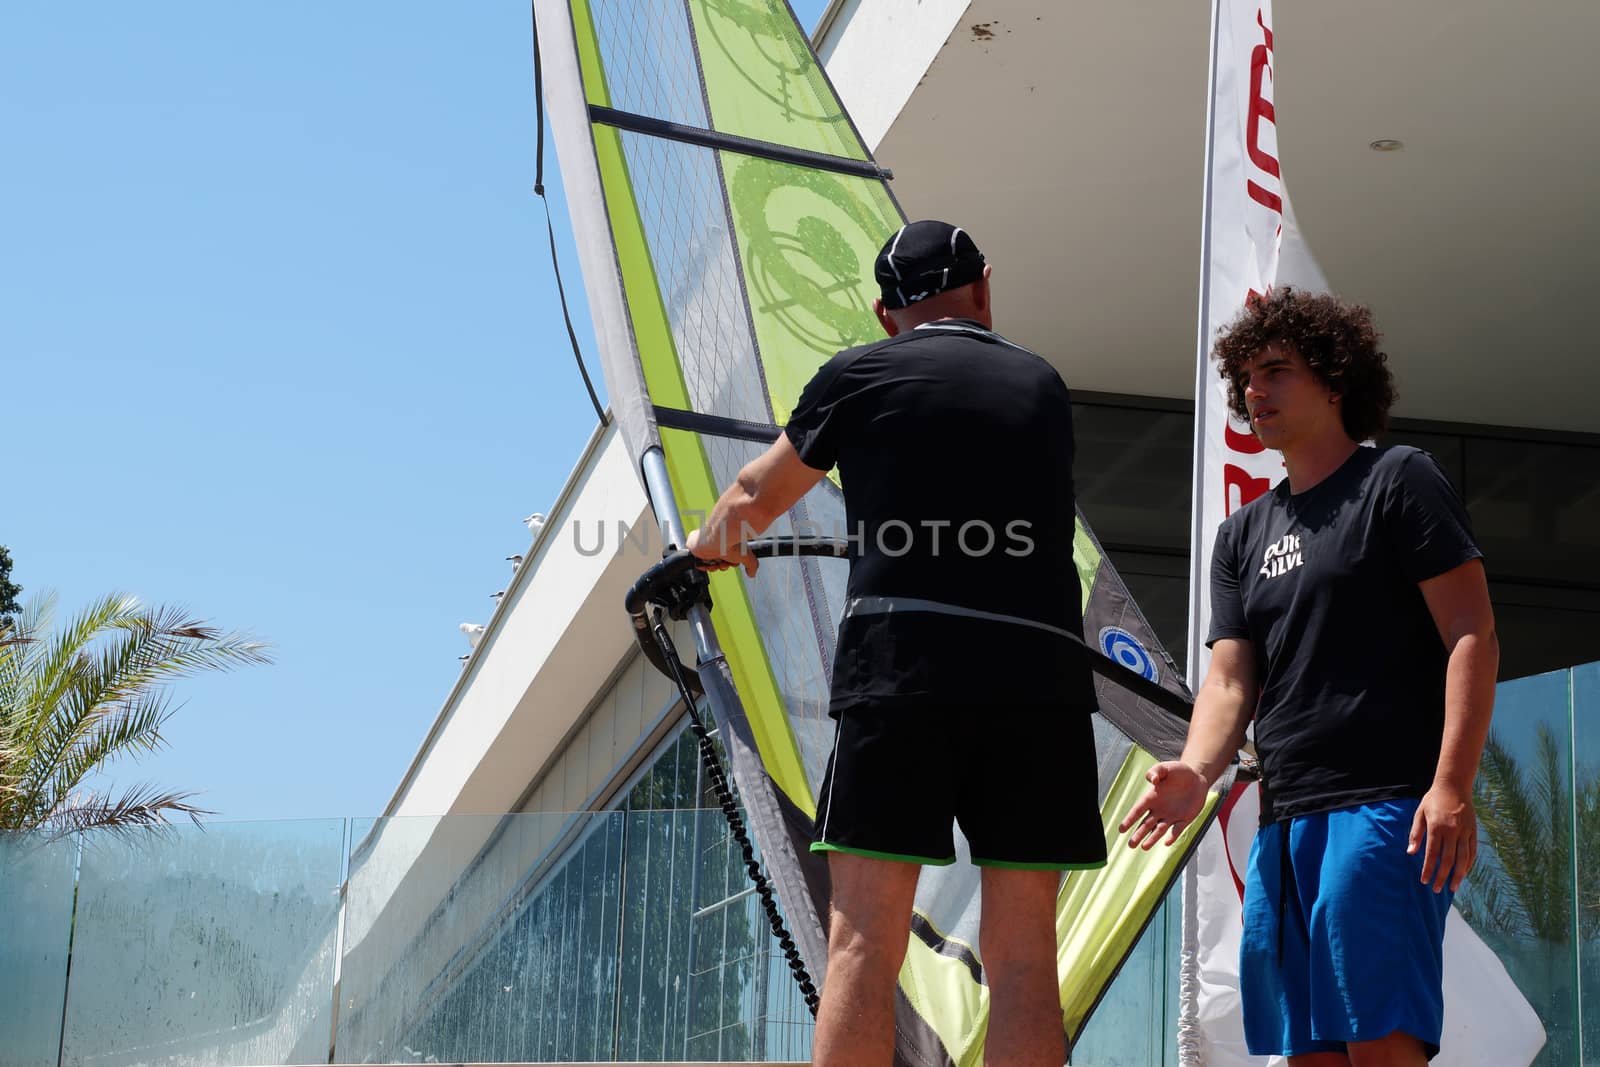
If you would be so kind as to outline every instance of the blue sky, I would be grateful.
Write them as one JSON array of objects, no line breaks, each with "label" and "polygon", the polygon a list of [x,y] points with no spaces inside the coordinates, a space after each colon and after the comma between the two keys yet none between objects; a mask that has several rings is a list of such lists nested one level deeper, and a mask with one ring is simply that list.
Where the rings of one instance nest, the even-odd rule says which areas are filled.
[{"label": "blue sky", "polygon": [[[533,195],[535,122],[527,3],[109,3],[86,5],[23,5],[9,10],[0,44],[0,128],[7,133],[0,182],[5,254],[0,257],[0,396],[11,454],[0,529],[26,593],[56,589],[64,613],[112,589],[183,606],[223,627],[247,629],[274,643],[277,665],[182,683],[165,753],[113,767],[112,788],[140,781],[202,792],[197,802],[229,820],[378,814],[458,675],[462,621],[485,622],[511,570],[503,558],[528,546],[522,516],[551,505],[595,424],[561,324],[540,205]],[[574,315],[592,374],[599,373],[552,147],[546,173]],[[810,28],[826,0],[802,0],[795,9]]]}]

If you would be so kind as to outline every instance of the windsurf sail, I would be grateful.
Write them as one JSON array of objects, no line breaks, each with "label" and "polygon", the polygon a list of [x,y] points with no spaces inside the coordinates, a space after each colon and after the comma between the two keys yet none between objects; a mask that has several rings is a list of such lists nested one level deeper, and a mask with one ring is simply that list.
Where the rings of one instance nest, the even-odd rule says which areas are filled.
[{"label": "windsurf sail", "polygon": [[[777,436],[807,380],[834,352],[881,336],[871,311],[873,258],[905,216],[783,0],[533,0],[546,102],[614,417],[635,457],[668,546],[679,545],[739,470]],[[752,581],[731,570],[710,577],[713,608],[692,614],[701,681],[731,758],[735,781],[791,930],[812,976],[825,983],[826,861],[808,851],[817,789],[833,739],[827,696],[837,618],[843,602],[845,567],[831,560],[795,559],[769,563]],[[1172,884],[1201,822],[1180,847],[1133,853],[1117,841],[1114,826],[1142,787],[1145,769],[1182,748],[1185,722],[1106,677],[1097,678],[1100,784],[1112,860],[1105,869],[1066,875],[1057,901],[1064,1044],[1068,1051]],[[977,1063],[986,1026],[987,998],[978,933],[979,872],[962,863],[924,871],[899,986],[897,1058],[938,1067]],[[1188,691],[1081,517],[1074,548],[1082,579],[1087,641],[1181,700]],[[843,532],[843,501],[836,483],[825,479],[768,532],[777,536]]]}]

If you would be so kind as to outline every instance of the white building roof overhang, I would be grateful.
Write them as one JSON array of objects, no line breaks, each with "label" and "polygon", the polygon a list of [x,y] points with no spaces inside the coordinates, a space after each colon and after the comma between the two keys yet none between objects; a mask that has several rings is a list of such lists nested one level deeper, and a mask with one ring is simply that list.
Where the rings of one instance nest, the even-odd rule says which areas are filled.
[{"label": "white building roof overhang", "polygon": [[[1301,230],[1335,290],[1374,308],[1401,390],[1398,416],[1588,432],[1599,431],[1600,354],[1587,317],[1589,290],[1600,275],[1600,216],[1594,198],[1600,171],[1600,126],[1589,114],[1600,93],[1600,68],[1588,54],[1600,36],[1600,6],[1586,0],[1540,0],[1524,5],[1354,1],[1332,5],[1278,4],[1274,32],[1279,156]],[[1196,348],[1209,29],[1207,4],[1067,4],[1045,0],[840,0],[825,15],[816,40],[830,75],[911,217],[946,217],[970,228],[994,266],[997,327],[1056,363],[1072,387],[1114,393],[1190,397]],[[1403,142],[1399,151],[1373,151],[1381,138]]]}]

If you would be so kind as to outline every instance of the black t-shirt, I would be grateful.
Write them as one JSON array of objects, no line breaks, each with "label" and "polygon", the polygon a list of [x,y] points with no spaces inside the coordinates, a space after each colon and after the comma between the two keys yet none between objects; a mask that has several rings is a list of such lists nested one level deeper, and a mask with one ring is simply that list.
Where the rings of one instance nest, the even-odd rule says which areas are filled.
[{"label": "black t-shirt", "polygon": [[1262,822],[1425,793],[1433,780],[1442,740],[1447,652],[1417,584],[1480,556],[1461,499],[1431,456],[1412,447],[1359,448],[1338,470],[1302,494],[1291,494],[1287,481],[1227,518],[1218,529],[1212,564],[1212,621],[1207,645],[1224,638],[1248,638],[1254,649],[1261,689],[1254,732],[1265,785]]},{"label": "black t-shirt", "polygon": [[1059,375],[1045,360],[969,320],[940,320],[874,344],[843,351],[823,366],[804,390],[785,431],[804,462],[816,469],[838,467],[853,547],[847,597],[834,664],[831,712],[855,705],[925,702],[1094,706],[1089,672],[1060,631],[1082,635],[1080,588],[1072,557],[1074,522],[1071,399]]}]

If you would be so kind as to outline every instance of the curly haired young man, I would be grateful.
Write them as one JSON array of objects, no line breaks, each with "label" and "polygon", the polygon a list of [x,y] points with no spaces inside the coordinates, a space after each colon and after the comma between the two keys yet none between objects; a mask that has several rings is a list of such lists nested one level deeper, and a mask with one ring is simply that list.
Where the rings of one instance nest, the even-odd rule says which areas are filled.
[{"label": "curly haired young man", "polygon": [[1499,651],[1482,562],[1462,502],[1432,457],[1412,447],[1360,447],[1385,429],[1395,393],[1368,309],[1286,287],[1251,307],[1222,335],[1214,350],[1236,417],[1247,419],[1261,443],[1282,453],[1288,478],[1227,518],[1217,532],[1212,569],[1211,665],[1199,693],[1183,756],[1150,770],[1150,787],[1121,824],[1134,848],[1172,840],[1198,813],[1205,794],[1242,742],[1251,716],[1262,767],[1263,821],[1250,854],[1244,901],[1240,975],[1246,1037],[1251,1053],[1286,1055],[1293,1067],[1421,1065],[1437,1053],[1442,1029],[1442,944],[1451,898],[1476,859],[1476,819],[1470,795],[1492,710]]}]

